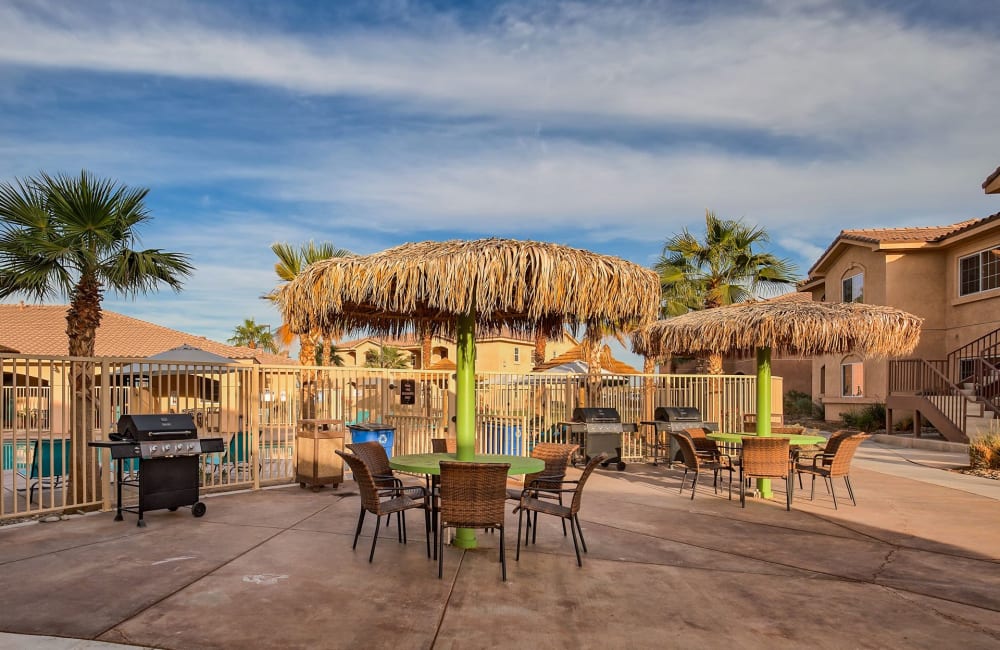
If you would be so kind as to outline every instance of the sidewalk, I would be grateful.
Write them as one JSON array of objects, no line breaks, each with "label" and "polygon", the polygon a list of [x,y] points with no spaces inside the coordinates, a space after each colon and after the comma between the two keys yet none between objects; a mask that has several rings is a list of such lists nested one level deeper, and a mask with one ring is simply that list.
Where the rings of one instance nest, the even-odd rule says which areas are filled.
[{"label": "sidewalk", "polygon": [[841,498],[839,510],[820,486],[813,502],[806,491],[796,491],[792,512],[784,510],[783,480],[776,480],[776,501],[750,500],[746,508],[711,489],[711,476],[702,477],[694,499],[678,493],[681,471],[632,462],[624,472],[598,470],[588,483],[580,516],[589,551],[578,569],[572,543],[554,518],[539,518],[538,543],[523,549],[515,562],[517,517],[507,515],[508,582],[500,582],[497,535],[481,534],[479,550],[444,549],[444,580],[437,579],[437,564],[426,558],[422,525],[411,519],[409,545],[397,544],[395,526],[381,533],[373,564],[367,561],[372,525],[370,517],[355,552],[351,550],[359,503],[354,483],[314,493],[294,487],[207,497],[208,513],[196,521],[186,511],[147,513],[148,528],[136,529],[134,517],[115,523],[110,512],[0,531],[0,574],[8,588],[0,593],[0,650],[29,647],[47,650],[107,650],[132,647],[171,649],[398,647],[402,648],[690,648],[735,647],[752,649],[882,647],[978,649],[1000,646],[1000,482],[947,472],[933,465],[966,464],[954,455],[886,447],[869,441],[861,448],[852,478],[859,505]]}]

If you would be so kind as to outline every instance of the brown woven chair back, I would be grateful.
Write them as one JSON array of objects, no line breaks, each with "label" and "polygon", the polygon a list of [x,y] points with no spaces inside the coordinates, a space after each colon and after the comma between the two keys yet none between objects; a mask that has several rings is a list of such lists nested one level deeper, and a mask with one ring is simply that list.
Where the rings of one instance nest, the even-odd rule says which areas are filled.
[{"label": "brown woven chair back", "polygon": [[698,459],[694,442],[691,437],[681,432],[670,432],[670,435],[677,441],[678,447],[681,452],[684,464],[687,468],[698,471],[699,467],[698,463]]},{"label": "brown woven chair back", "polygon": [[609,456],[608,452],[603,452],[597,456],[591,458],[578,479],[570,508],[572,514],[576,515],[579,511],[582,499],[582,493],[585,485],[590,476],[599,464],[605,461]]},{"label": "brown woven chair back", "polygon": [[[743,431],[746,433],[756,433],[757,415],[756,413],[748,413],[743,415]],[[783,426],[783,415],[779,414],[771,414],[772,432],[774,426]]]},{"label": "brown woven chair back", "polygon": [[580,447],[575,444],[537,443],[531,453],[531,457],[543,460],[545,464],[544,469],[540,472],[526,475],[524,481],[525,486],[531,485],[537,478],[543,475],[548,479],[552,479],[551,482],[538,483],[535,487],[547,487],[551,489],[557,489],[561,487],[559,483],[565,478],[566,471],[573,453]]},{"label": "brown woven chair back", "polygon": [[442,461],[440,465],[440,514],[442,525],[473,528],[492,527],[498,528],[504,525],[505,508],[507,496],[506,489],[507,476],[510,465],[501,463],[481,463]]},{"label": "brown woven chair back", "polygon": [[771,434],[789,434],[800,435],[804,432],[804,427],[800,426],[776,426],[772,425],[771,430]]},{"label": "brown woven chair back", "polygon": [[683,431],[688,434],[692,439],[705,438],[706,434],[705,429],[699,427],[695,428],[687,428]]},{"label": "brown woven chair back", "polygon": [[[849,474],[851,463],[857,449],[864,440],[870,438],[869,434],[856,434],[839,437],[835,440],[831,438],[824,453],[833,453],[834,455],[830,462],[828,467],[831,477],[836,477],[845,476]],[[831,442],[834,448],[830,450]]]},{"label": "brown woven chair back", "polygon": [[355,480],[359,487],[362,506],[367,510],[380,515],[380,500],[378,494],[378,490],[375,484],[372,474],[367,465],[360,457],[354,454],[345,454],[339,450],[335,450],[336,454],[343,458],[350,468]]},{"label": "brown woven chair back", "polygon": [[391,476],[393,473],[389,463],[388,455],[382,445],[374,441],[359,443],[351,443],[346,445],[351,451],[367,465],[372,475],[383,476]]},{"label": "brown woven chair back", "polygon": [[789,442],[787,438],[753,437],[742,437],[741,461],[744,475],[759,477],[787,477],[790,473]]},{"label": "brown woven chair back", "polygon": [[431,438],[432,453],[456,453],[457,447],[457,441],[452,438]]}]

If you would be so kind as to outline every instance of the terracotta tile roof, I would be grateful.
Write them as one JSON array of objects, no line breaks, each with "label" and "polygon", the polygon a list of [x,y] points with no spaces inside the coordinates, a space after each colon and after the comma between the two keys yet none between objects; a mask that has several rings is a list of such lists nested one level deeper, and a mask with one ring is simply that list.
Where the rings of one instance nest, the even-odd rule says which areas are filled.
[{"label": "terracotta tile roof", "polygon": [[897,242],[935,242],[977,223],[983,219],[972,219],[955,224],[943,226],[911,227],[873,229],[845,230],[840,233],[840,239],[849,239],[872,243]]},{"label": "terracotta tile roof", "polygon": [[844,240],[869,244],[942,243],[948,238],[986,225],[1000,220],[1000,212],[980,219],[972,219],[949,225],[939,226],[844,230],[830,244],[809,270],[807,279],[799,283],[800,287],[815,280],[813,275],[830,257],[833,252]]},{"label": "terracotta tile roof", "polygon": [[451,359],[445,358],[432,364],[428,369],[431,370],[456,370],[457,368],[455,363]]},{"label": "terracotta tile roof", "polygon": [[[584,356],[582,346],[577,345],[566,352],[536,366],[532,372],[541,372],[564,364],[578,361],[586,363],[586,359]],[[611,353],[609,347],[605,344],[600,356],[600,364],[603,369],[615,374],[639,374],[638,370],[630,365],[614,358]]]},{"label": "terracotta tile roof", "polygon": [[[245,347],[232,346],[109,311],[103,310],[101,325],[96,334],[95,352],[97,356],[130,357],[146,357],[185,344],[238,361],[252,359],[265,364],[297,365],[296,361],[283,356]],[[50,355],[68,355],[65,315],[68,307],[64,305],[36,305],[23,304],[0,304],[0,345],[15,349],[23,354]]]},{"label": "terracotta tile roof", "polygon": [[987,177],[987,179],[983,182],[982,187],[985,190],[987,190],[988,186],[1000,177],[1000,167],[998,167],[991,175]]}]

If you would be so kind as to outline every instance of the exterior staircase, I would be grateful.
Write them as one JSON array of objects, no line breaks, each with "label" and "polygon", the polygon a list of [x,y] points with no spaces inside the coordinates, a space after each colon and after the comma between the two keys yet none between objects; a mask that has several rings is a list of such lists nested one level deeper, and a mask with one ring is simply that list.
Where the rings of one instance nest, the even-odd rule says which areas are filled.
[{"label": "exterior staircase", "polygon": [[914,411],[914,435],[919,438],[922,418],[930,422],[947,441],[965,442],[1000,429],[1000,423],[996,422],[1000,408],[1000,369],[997,365],[1000,360],[1000,328],[953,351],[943,360],[912,359],[891,361],[889,365],[889,389],[886,403],[887,417],[891,423],[893,410],[904,409]]}]

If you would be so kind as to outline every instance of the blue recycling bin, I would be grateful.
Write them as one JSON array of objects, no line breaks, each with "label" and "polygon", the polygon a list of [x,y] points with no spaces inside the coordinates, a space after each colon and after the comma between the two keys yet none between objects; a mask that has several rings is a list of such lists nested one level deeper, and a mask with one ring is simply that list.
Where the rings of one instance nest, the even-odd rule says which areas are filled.
[{"label": "blue recycling bin", "polygon": [[363,423],[351,424],[347,426],[351,433],[351,439],[352,443],[370,442],[378,442],[385,450],[388,457],[392,458],[392,450],[394,442],[394,427],[374,422],[365,422]]},{"label": "blue recycling bin", "polygon": [[513,424],[507,425],[496,423],[492,423],[487,426],[485,431],[487,442],[486,448],[492,453],[497,453],[507,455],[521,456],[522,447],[522,434],[520,425]]}]

